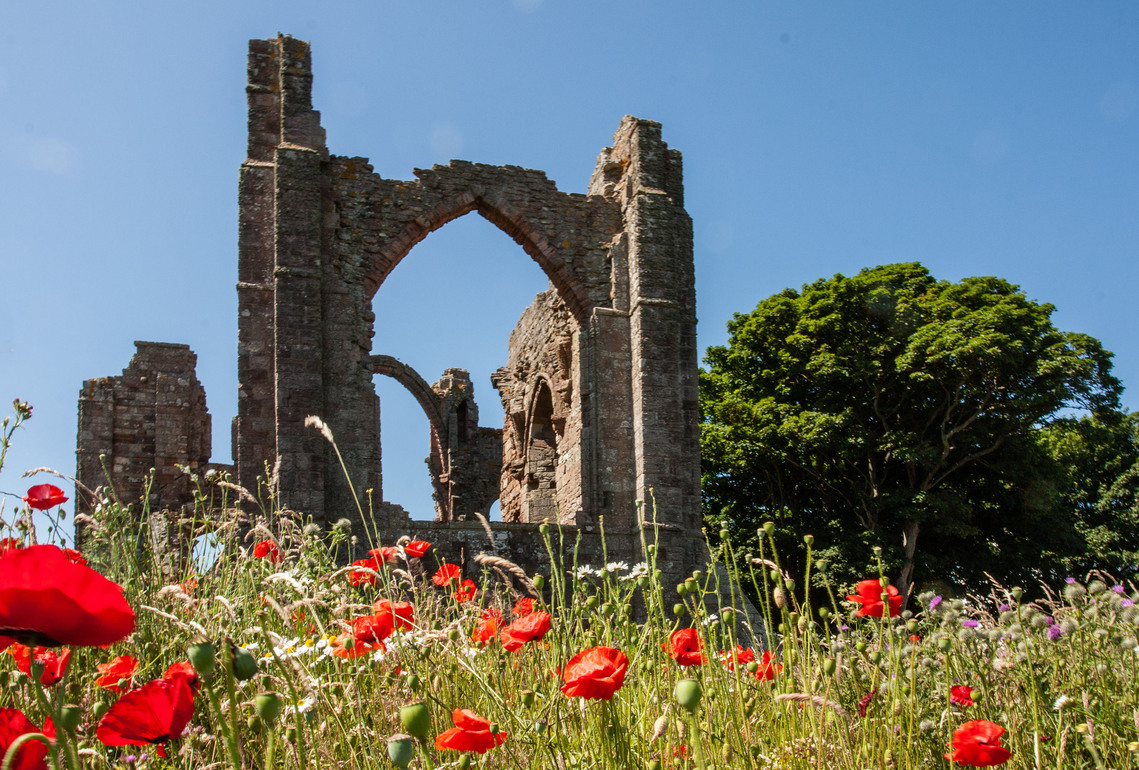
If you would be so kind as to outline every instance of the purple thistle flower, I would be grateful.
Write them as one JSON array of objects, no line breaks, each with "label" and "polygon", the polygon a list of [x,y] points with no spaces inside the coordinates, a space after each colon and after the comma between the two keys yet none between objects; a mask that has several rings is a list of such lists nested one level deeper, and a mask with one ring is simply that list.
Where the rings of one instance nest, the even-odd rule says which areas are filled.
[{"label": "purple thistle flower", "polygon": [[1048,628],[1048,636],[1050,640],[1054,641],[1063,635],[1063,631],[1059,625],[1054,625]]},{"label": "purple thistle flower", "polygon": [[1111,587],[1112,591],[1118,594],[1123,594],[1125,589],[1122,585],[1116,584]]},{"label": "purple thistle flower", "polygon": [[1009,605],[1007,604],[1002,603],[999,607],[999,611],[1001,612],[1005,612],[1010,610],[1011,609]]},{"label": "purple thistle flower", "polygon": [[1045,618],[1045,622],[1046,626],[1052,626],[1055,622],[1054,618],[1052,616],[1048,616]]},{"label": "purple thistle flower", "polygon": [[978,620],[972,619],[967,619],[961,622],[963,626],[969,628],[977,628],[980,624]]},{"label": "purple thistle flower", "polygon": [[928,606],[929,610],[932,610],[938,606],[942,601],[942,595],[935,595],[930,601]]},{"label": "purple thistle flower", "polygon": [[1067,577],[1066,576],[1065,581],[1068,585],[1075,584],[1077,582],[1075,578],[1073,577]]},{"label": "purple thistle flower", "polygon": [[1124,598],[1120,603],[1120,607],[1130,607],[1134,605],[1134,601],[1129,598]]}]

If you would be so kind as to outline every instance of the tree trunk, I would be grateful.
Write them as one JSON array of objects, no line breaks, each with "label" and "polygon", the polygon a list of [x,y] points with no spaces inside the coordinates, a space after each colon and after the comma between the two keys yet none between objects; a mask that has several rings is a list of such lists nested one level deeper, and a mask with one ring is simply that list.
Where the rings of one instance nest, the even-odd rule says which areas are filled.
[{"label": "tree trunk", "polygon": [[902,610],[904,610],[908,603],[912,589],[912,576],[914,568],[914,557],[916,550],[916,544],[921,522],[905,519],[903,525],[903,547],[904,563],[898,578],[897,587],[903,598]]}]

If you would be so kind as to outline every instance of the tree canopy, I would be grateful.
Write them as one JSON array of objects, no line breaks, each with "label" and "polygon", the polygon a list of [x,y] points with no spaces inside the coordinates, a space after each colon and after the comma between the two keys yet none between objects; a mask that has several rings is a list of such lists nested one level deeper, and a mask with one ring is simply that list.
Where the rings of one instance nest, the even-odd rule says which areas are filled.
[{"label": "tree canopy", "polygon": [[1050,564],[1080,548],[1081,536],[1072,517],[1054,503],[1065,482],[1059,458],[1040,437],[1040,431],[1073,410],[1115,421],[1122,387],[1111,373],[1111,355],[1091,336],[1056,330],[1051,320],[1053,306],[1029,300],[1017,286],[995,277],[970,277],[956,283],[937,280],[918,262],[867,268],[851,278],[840,275],[764,299],[751,314],[738,314],[729,322],[730,344],[709,348],[701,376],[703,487],[706,514],[747,537],[764,519],[777,521],[788,542],[810,532],[837,574],[852,580],[864,575],[871,546],[879,544],[904,593],[914,580],[975,584],[986,571],[1009,580],[1045,577]]}]

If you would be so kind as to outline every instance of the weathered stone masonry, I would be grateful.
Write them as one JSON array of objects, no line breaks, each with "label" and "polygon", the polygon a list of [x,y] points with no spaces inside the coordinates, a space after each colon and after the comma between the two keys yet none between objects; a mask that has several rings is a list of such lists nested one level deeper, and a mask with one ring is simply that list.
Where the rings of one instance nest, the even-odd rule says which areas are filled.
[{"label": "weathered stone masonry", "polygon": [[[365,158],[330,155],[311,97],[311,62],[308,44],[286,36],[249,43],[249,155],[242,167],[239,186],[238,347],[239,405],[234,427],[235,470],[240,484],[253,489],[267,468],[279,461],[281,502],[326,524],[342,517],[359,518],[347,484],[330,446],[303,419],[318,414],[333,429],[354,487],[381,500],[380,406],[371,378],[379,371],[418,389],[433,432],[431,464],[437,504],[437,522],[410,524],[455,560],[487,546],[479,524],[460,519],[500,496],[505,523],[495,527],[503,554],[533,568],[542,555],[536,523],[549,518],[582,535],[585,561],[598,560],[602,516],[611,558],[640,561],[644,519],[651,521],[651,504],[638,516],[637,501],[655,500],[666,579],[680,575],[707,558],[700,531],[695,302],[691,222],[683,208],[681,155],[662,142],[659,124],[626,116],[599,159],[585,195],[563,193],[540,171],[457,161],[416,172],[414,181],[384,179]],[[497,464],[487,459],[487,446],[499,433],[477,427],[477,412],[459,370],[448,370],[429,395],[393,362],[372,352],[373,298],[395,266],[429,233],[472,211],[504,230],[547,273],[552,287],[534,301],[511,336],[508,362],[492,378],[507,412]],[[80,473],[106,447],[90,440],[97,398],[80,405]],[[408,521],[376,521],[385,538],[407,534]],[[135,458],[116,444],[109,455],[127,467]]]}]

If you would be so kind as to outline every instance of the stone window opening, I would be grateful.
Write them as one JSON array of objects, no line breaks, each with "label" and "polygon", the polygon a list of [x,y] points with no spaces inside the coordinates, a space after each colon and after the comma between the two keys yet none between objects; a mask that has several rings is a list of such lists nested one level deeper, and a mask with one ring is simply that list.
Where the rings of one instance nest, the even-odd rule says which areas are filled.
[{"label": "stone window opening", "polygon": [[554,410],[552,392],[547,381],[543,378],[538,384],[533,398],[527,438],[526,471],[526,511],[525,520],[532,523],[539,523],[546,519],[557,522],[557,486],[558,438],[554,423]]}]

